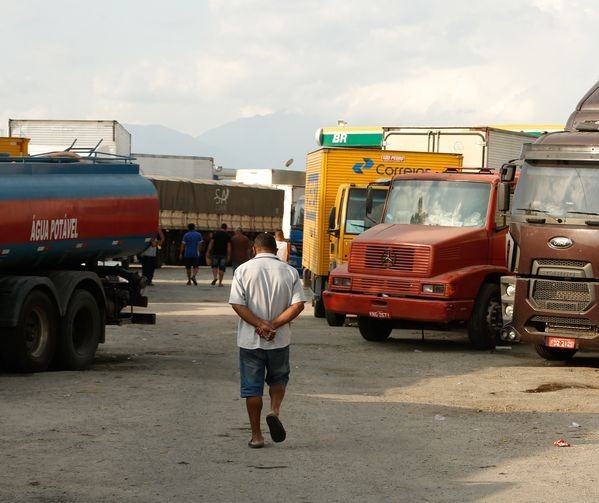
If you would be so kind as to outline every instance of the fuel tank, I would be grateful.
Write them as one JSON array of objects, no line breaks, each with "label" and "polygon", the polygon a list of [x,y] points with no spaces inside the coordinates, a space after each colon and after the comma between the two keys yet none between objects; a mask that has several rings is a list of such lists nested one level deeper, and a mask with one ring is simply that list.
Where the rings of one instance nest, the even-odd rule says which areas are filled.
[{"label": "fuel tank", "polygon": [[151,182],[139,174],[139,166],[122,160],[96,161],[78,159],[40,158],[0,158],[0,273],[21,271],[35,274],[35,270],[79,268],[83,263],[95,265],[96,261],[133,255],[144,249],[158,229],[159,204],[155,188]]}]

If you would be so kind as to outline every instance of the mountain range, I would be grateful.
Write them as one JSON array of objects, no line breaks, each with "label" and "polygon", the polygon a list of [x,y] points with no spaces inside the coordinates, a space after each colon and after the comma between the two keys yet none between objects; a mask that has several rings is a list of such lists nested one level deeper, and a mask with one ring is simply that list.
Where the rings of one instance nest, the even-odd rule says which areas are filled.
[{"label": "mountain range", "polygon": [[[315,132],[322,125],[318,118],[287,112],[278,112],[272,114],[239,119],[210,130],[197,137],[160,125],[145,125],[125,124],[126,129],[131,133],[132,152],[159,155],[177,155],[213,157],[216,166],[221,166],[225,169],[284,169],[305,170],[305,154],[317,148]],[[294,159],[293,164],[286,168],[288,159]]]}]

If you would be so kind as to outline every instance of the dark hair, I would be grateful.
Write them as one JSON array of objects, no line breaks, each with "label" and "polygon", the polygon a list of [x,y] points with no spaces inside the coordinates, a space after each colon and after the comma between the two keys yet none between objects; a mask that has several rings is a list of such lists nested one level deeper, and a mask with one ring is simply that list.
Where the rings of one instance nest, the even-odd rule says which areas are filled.
[{"label": "dark hair", "polygon": [[275,253],[277,249],[275,238],[271,234],[265,233],[259,233],[254,240],[254,247],[259,248],[266,250],[270,250],[271,252]]},{"label": "dark hair", "polygon": [[224,223],[222,224],[221,225],[221,229],[225,230],[227,229],[227,225],[228,224]]},{"label": "dark hair", "polygon": [[189,223],[187,227],[189,231],[191,231],[195,230],[195,224],[193,223]]}]

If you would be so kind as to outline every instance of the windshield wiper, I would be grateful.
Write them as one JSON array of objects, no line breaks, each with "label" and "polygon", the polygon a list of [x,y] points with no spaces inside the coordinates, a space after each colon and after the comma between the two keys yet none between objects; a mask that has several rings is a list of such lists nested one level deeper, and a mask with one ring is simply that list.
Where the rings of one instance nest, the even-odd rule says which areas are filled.
[{"label": "windshield wiper", "polygon": [[522,211],[536,213],[548,214],[548,211],[539,209],[529,208],[516,208],[517,211]]},{"label": "windshield wiper", "polygon": [[[516,208],[517,211],[523,211],[529,213],[539,213],[547,216],[559,223],[563,223],[562,222],[561,218],[552,215],[546,210],[537,209],[531,208]],[[542,224],[545,223],[546,218],[533,218],[527,217],[526,220],[529,223],[538,223]]]},{"label": "windshield wiper", "polygon": [[[599,213],[593,212],[573,211],[568,211],[567,213],[571,214],[586,215],[595,216],[599,216]],[[585,220],[585,224],[589,226],[599,226],[599,220],[595,219],[591,220]]]},{"label": "windshield wiper", "polygon": [[569,211],[566,213],[571,214],[590,215],[595,216],[599,216],[599,213],[593,212],[575,211]]}]

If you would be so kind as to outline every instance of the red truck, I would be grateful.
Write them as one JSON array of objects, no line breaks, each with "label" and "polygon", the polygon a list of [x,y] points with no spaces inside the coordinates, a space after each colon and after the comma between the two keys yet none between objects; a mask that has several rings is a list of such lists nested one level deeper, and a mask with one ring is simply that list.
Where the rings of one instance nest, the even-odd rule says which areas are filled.
[{"label": "red truck", "polygon": [[359,235],[352,243],[348,263],[331,271],[328,290],[323,293],[326,310],[340,315],[357,315],[359,331],[364,338],[371,341],[384,341],[394,328],[422,327],[433,328],[446,328],[467,324],[469,339],[476,348],[487,349],[495,347],[502,326],[499,278],[507,273],[505,261],[505,243],[509,220],[509,199],[516,182],[501,182],[499,173],[489,169],[451,168],[441,173],[426,173],[396,176],[392,181],[383,212],[382,223]]},{"label": "red truck", "polygon": [[148,302],[142,292],[146,283],[143,277],[118,265],[109,259],[133,255],[146,248],[158,229],[158,197],[152,183],[139,174],[139,167],[127,158],[108,157],[81,158],[69,151],[54,155],[27,157],[0,156],[0,210],[2,214],[2,233],[0,237],[0,361],[4,369],[22,372],[44,371],[51,364],[64,369],[83,369],[91,365],[99,343],[104,342],[106,324],[154,323],[156,317],[150,313],[133,313],[133,306],[146,307]]}]

